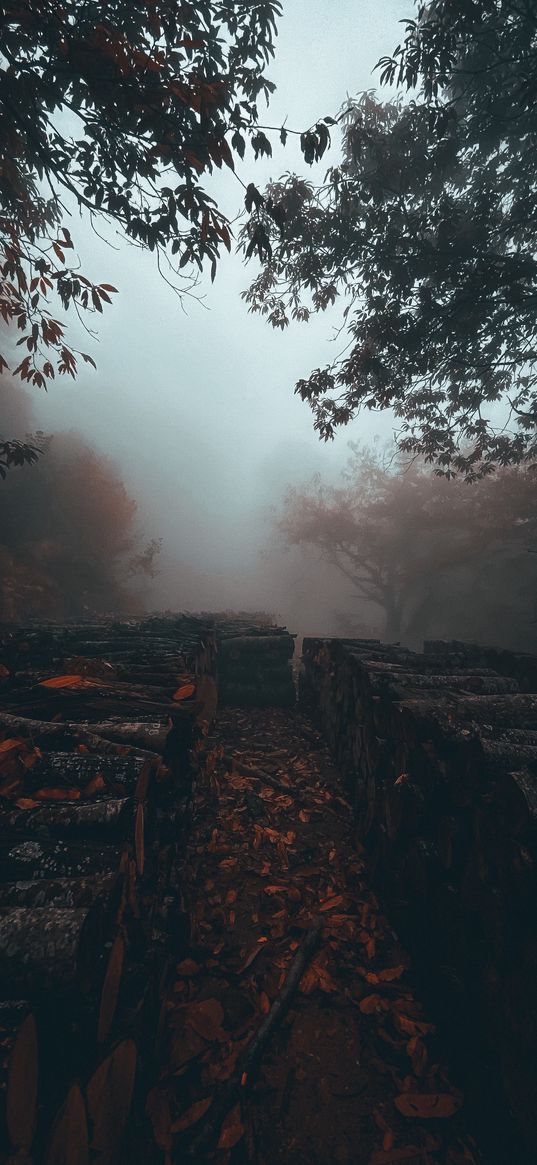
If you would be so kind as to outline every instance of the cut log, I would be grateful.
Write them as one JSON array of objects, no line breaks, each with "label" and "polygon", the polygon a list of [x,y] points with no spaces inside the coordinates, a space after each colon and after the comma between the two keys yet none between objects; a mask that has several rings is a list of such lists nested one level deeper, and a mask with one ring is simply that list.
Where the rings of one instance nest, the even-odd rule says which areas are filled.
[{"label": "cut log", "polygon": [[55,801],[38,808],[5,808],[0,805],[0,837],[7,837],[17,833],[22,836],[55,837],[91,837],[95,835],[126,835],[132,822],[132,814],[133,802],[131,798],[109,798],[101,801]]},{"label": "cut log", "polygon": [[56,751],[44,755],[33,768],[30,775],[33,788],[62,785],[83,790],[101,776],[107,787],[119,791],[126,789],[130,791],[134,790],[145,758],[138,756],[94,755],[76,752],[60,752]]},{"label": "cut log", "polygon": [[15,907],[36,907],[49,906],[71,908],[88,908],[99,900],[106,904],[112,900],[120,882],[119,874],[115,872],[97,874],[92,877],[53,879],[38,879],[34,881],[0,882],[0,909]]},{"label": "cut log", "polygon": [[125,943],[122,935],[118,933],[110,950],[101,996],[97,1036],[98,1040],[101,1044],[107,1037],[114,1019],[117,1007],[119,992],[123,975],[125,951]]},{"label": "cut log", "polygon": [[10,1147],[14,1150],[30,1150],[33,1140],[36,1126],[38,1086],[38,1045],[35,1019],[27,1002],[0,1002],[0,1138],[4,1148]]},{"label": "cut log", "polygon": [[526,769],[504,773],[498,788],[498,799],[506,829],[518,836],[524,836],[528,834],[537,838],[537,774]]},{"label": "cut log", "polygon": [[119,1044],[97,1069],[89,1082],[86,1090],[88,1111],[92,1129],[90,1146],[94,1165],[114,1165],[119,1161],[121,1149],[131,1108],[137,1064],[136,1046],[132,1040],[125,1040]]},{"label": "cut log", "polygon": [[32,997],[41,996],[47,991],[60,989],[73,985],[88,987],[92,981],[97,957],[100,953],[92,949],[93,944],[88,910],[84,908],[65,908],[45,906],[32,908],[20,907],[2,910],[0,914],[0,988],[5,995],[16,988]]},{"label": "cut log", "polygon": [[80,842],[78,844],[40,838],[36,839],[3,841],[0,838],[0,882],[92,877],[97,874],[117,872],[120,864],[121,853],[118,844],[106,843],[93,844]]},{"label": "cut log", "polygon": [[89,1165],[89,1155],[88,1128],[86,1106],[79,1085],[75,1083],[70,1089],[65,1101],[56,1118],[45,1157],[45,1165]]}]

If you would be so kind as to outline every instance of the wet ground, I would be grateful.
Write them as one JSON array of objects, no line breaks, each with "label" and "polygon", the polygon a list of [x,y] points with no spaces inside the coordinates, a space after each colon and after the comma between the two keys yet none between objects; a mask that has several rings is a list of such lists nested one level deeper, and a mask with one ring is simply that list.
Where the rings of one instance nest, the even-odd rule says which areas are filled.
[{"label": "wet ground", "polygon": [[[156,1140],[166,1162],[213,1161],[219,1165],[472,1165],[483,1161],[469,1131],[463,1096],[449,1076],[433,1023],[418,996],[412,965],[383,912],[370,883],[365,854],[354,845],[351,810],[322,741],[311,721],[296,712],[228,710],[220,713],[210,739],[203,743],[208,755],[196,790],[193,825],[181,879],[185,911],[190,917],[190,945],[177,965],[163,1009],[159,1078],[149,1097],[148,1110]],[[257,1057],[250,1051],[262,1035]]]}]

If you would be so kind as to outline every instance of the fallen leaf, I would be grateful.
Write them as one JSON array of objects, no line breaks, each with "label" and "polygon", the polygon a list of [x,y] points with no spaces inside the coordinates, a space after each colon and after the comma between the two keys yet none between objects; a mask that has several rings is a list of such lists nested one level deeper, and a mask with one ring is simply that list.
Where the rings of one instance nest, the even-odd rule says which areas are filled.
[{"label": "fallen leaf", "polygon": [[404,1034],[410,1036],[422,1036],[435,1032],[435,1026],[424,1021],[415,1020],[400,1012],[396,1011],[394,1014],[394,1021],[397,1028]]},{"label": "fallen leaf", "polygon": [[360,1011],[364,1014],[373,1014],[388,1010],[389,1005],[379,994],[370,994],[362,999],[359,1004]]},{"label": "fallen leaf", "polygon": [[199,965],[194,960],[187,958],[177,965],[177,973],[183,976],[188,977],[196,975],[200,969]]},{"label": "fallen leaf", "polygon": [[28,810],[34,808],[40,807],[40,802],[29,798],[19,798],[15,803],[19,809]]},{"label": "fallen leaf", "polygon": [[226,1119],[222,1127],[217,1147],[220,1150],[233,1148],[241,1139],[244,1134],[244,1128],[241,1118],[241,1111],[240,1104],[237,1104]]},{"label": "fallen leaf", "polygon": [[374,973],[372,972],[367,972],[365,976],[368,983],[375,984],[382,982],[390,982],[398,980],[405,973],[405,967],[401,965],[396,967],[383,970]]},{"label": "fallen leaf", "polygon": [[9,738],[0,743],[0,754],[5,753],[12,751],[17,748],[25,746],[25,741],[20,738]]},{"label": "fallen leaf", "polygon": [[329,911],[342,904],[343,900],[343,895],[335,895],[325,900],[325,901],[320,904],[319,909],[320,912],[324,912]]},{"label": "fallen leaf", "polygon": [[207,1112],[213,1101],[213,1097],[209,1097],[196,1102],[187,1109],[171,1126],[171,1132],[175,1134],[184,1131],[200,1120],[203,1115]]},{"label": "fallen leaf", "polygon": [[222,1028],[222,1021],[224,1017],[224,1011],[218,1000],[211,998],[194,1003],[188,1008],[186,1017],[188,1023],[198,1035],[209,1042],[226,1040],[226,1035]]},{"label": "fallen leaf", "polygon": [[96,792],[101,791],[106,788],[106,783],[102,773],[97,773],[88,783],[83,790],[83,797],[92,797]]},{"label": "fallen leaf", "polygon": [[403,1093],[395,1098],[395,1104],[399,1112],[404,1116],[412,1118],[431,1119],[452,1117],[462,1106],[463,1102],[461,1096],[448,1093]]},{"label": "fallen leaf", "polygon": [[187,699],[194,695],[196,688],[195,684],[191,683],[187,683],[180,686],[173,695],[174,701],[179,701]]}]

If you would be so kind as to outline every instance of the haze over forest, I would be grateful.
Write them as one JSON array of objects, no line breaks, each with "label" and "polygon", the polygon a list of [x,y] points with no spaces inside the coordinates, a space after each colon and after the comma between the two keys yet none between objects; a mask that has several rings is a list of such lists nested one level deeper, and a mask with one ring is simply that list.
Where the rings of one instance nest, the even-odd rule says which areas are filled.
[{"label": "haze over forest", "polygon": [[[113,284],[120,292],[99,320],[95,341],[85,336],[79,341],[97,362],[97,372],[84,365],[76,380],[57,378],[47,391],[8,386],[4,411],[13,437],[38,429],[51,436],[60,451],[77,440],[110,462],[106,473],[117,474],[138,510],[129,517],[129,548],[122,551],[124,562],[156,539],[163,545],[135,586],[133,602],[157,609],[241,609],[270,611],[297,633],[384,634],[383,609],[364,598],[319,547],[299,541],[286,549],[281,529],[283,499],[289,489],[301,490],[318,473],[328,489],[343,486],[350,441],[381,450],[391,441],[395,425],[391,412],[365,412],[325,444],[313,430],[311,412],[292,392],[297,379],[333,357],[340,315],[332,310],[279,332],[272,330],[261,316],[250,314],[241,296],[258,269],[256,258],[245,268],[241,254],[224,255],[213,284],[206,272],[190,297],[180,300],[156,268],[155,256],[124,241],[113,228],[99,225],[100,237],[72,205],[71,228],[85,273],[93,280]],[[270,126],[306,127],[325,115],[336,115],[347,97],[379,85],[375,65],[401,38],[400,21],[412,15],[412,0],[384,0],[376,5],[354,0],[287,0],[279,26],[275,58],[268,72],[277,87],[265,119]],[[459,565],[457,578],[447,575],[437,609],[430,599],[425,623],[414,617],[412,633],[398,626],[415,643],[424,634],[465,634],[498,639],[498,603],[486,607],[495,626],[488,629],[477,615],[484,602],[471,574],[461,583]],[[285,148],[273,134],[273,157],[253,161],[251,151],[236,167],[241,180],[260,188],[292,169],[318,183],[341,155],[339,130],[335,127],[330,149],[313,167],[306,167],[296,140],[289,136]],[[518,578],[521,562],[525,572],[518,599],[518,615],[510,621],[502,598],[503,639],[519,647],[534,637],[532,540],[528,534],[507,557]],[[244,193],[235,175],[224,167],[208,177],[205,186],[232,221],[243,211]],[[459,597],[456,617],[445,619],[453,585]],[[18,505],[15,487],[4,491],[2,506]],[[24,467],[11,475],[43,473],[42,468]],[[506,576],[504,567],[495,581],[503,594]],[[468,614],[474,592],[476,619]],[[119,603],[118,592],[111,592],[110,604]],[[52,509],[60,497],[51,492]],[[77,339],[76,319],[69,322]]]}]

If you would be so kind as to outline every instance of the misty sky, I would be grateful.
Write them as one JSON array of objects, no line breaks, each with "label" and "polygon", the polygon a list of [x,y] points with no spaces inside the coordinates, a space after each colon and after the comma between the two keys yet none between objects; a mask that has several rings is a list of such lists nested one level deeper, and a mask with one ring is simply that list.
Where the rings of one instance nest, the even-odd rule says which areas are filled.
[{"label": "misty sky", "polygon": [[[154,257],[121,241],[112,229],[105,232],[114,249],[99,240],[84,219],[74,216],[69,225],[82,260],[82,270],[97,281],[113,283],[121,293],[98,323],[98,343],[86,337],[80,345],[98,361],[97,373],[84,366],[76,382],[55,381],[46,396],[33,391],[41,427],[48,432],[76,428],[119,463],[127,484],[138,501],[147,532],[163,536],[167,557],[192,561],[206,571],[232,570],[238,583],[266,541],[269,527],[259,519],[287,481],[301,480],[317,468],[332,473],[345,458],[348,439],[392,432],[389,419],[369,414],[327,446],[317,441],[309,408],[292,394],[295,380],[334,356],[329,315],[275,333],[261,318],[249,315],[239,296],[257,267],[244,268],[239,255],[224,259],[213,286],[207,278],[200,289],[206,308],[188,300],[184,308],[156,271]],[[372,69],[380,56],[391,51],[401,38],[400,20],[412,14],[412,0],[286,0],[270,75],[278,87],[264,122],[279,126],[287,114],[289,126],[303,129],[320,117],[337,112],[346,96],[377,85]],[[273,135],[273,158],[255,164],[251,152],[239,166],[241,177],[260,186],[291,168],[318,179],[339,155],[337,130],[331,150],[317,167],[307,168],[291,137],[285,150]],[[229,171],[206,181],[206,188],[232,218],[239,211],[243,195],[239,184]]]}]

